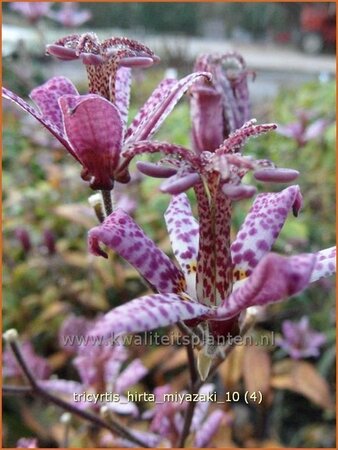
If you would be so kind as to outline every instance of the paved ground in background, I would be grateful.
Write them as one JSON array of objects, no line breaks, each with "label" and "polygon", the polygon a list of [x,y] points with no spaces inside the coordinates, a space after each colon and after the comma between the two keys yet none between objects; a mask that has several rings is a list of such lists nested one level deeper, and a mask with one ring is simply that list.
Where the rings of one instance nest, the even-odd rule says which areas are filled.
[{"label": "paved ground in background", "polygon": [[[168,36],[154,36],[150,35],[138,36],[129,36],[136,37],[156,51],[161,54],[163,50],[184,53],[189,59],[194,59],[197,54],[208,52],[222,52],[231,50],[235,50],[241,53],[247,61],[248,66],[254,69],[279,70],[294,72],[317,73],[325,72],[328,73],[335,73],[336,68],[334,55],[321,55],[315,56],[307,55],[294,49],[268,44],[252,44],[234,43],[224,40],[219,41],[195,38]],[[33,29],[24,29],[4,24],[3,27],[3,49],[4,53],[13,46],[18,39],[23,39],[31,44],[33,49],[37,37]],[[99,30],[100,37],[115,35],[128,35],[128,32],[117,30]],[[47,30],[47,41],[50,42],[60,37],[60,30]],[[62,29],[61,33],[65,33]]]},{"label": "paved ground in background", "polygon": [[[336,65],[335,55],[331,54],[319,55],[306,55],[296,49],[268,44],[248,44],[184,37],[141,35],[133,35],[121,30],[99,30],[98,34],[103,39],[108,36],[114,35],[118,36],[125,35],[142,41],[160,55],[166,52],[172,55],[178,54],[191,61],[200,53],[213,52],[223,52],[235,50],[243,55],[249,68],[255,71],[257,75],[255,82],[250,84],[251,96],[253,102],[264,100],[275,96],[281,87],[296,86],[312,79],[335,77]],[[24,29],[3,24],[3,51],[5,55],[13,49],[18,39],[23,39],[30,49],[40,52],[36,33],[31,29]],[[56,62],[48,67],[48,76],[62,74],[69,77],[75,82],[83,80],[84,72],[79,69],[79,64]],[[65,30],[47,30],[46,42],[54,42]]]}]

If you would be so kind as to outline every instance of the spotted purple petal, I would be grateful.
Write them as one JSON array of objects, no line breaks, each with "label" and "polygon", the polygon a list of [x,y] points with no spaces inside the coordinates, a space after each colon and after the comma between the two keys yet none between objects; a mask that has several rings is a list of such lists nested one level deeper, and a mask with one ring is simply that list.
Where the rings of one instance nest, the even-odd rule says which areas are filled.
[{"label": "spotted purple petal", "polygon": [[178,81],[174,79],[164,79],[157,87],[145,103],[140,109],[127,130],[125,137],[126,141],[133,140],[131,141],[137,140],[132,137],[137,133],[147,120],[152,113],[157,109],[171,89]]},{"label": "spotted purple petal", "polygon": [[97,189],[111,189],[113,175],[118,163],[122,144],[122,135],[123,127],[120,113],[114,105],[100,96],[91,94],[92,95],[76,96],[67,95],[60,98],[59,100],[64,119],[64,124],[68,139],[82,164],[94,179],[90,186]]},{"label": "spotted purple petal", "polygon": [[146,139],[148,139],[156,132],[163,122],[173,109],[177,103],[193,83],[203,78],[209,79],[209,74],[200,72],[191,74],[184,78],[178,81],[169,79],[170,80],[164,80],[141,109],[128,130],[126,134],[126,139],[128,143]]},{"label": "spotted purple petal", "polygon": [[185,283],[183,274],[159,248],[145,234],[132,218],[121,209],[117,209],[100,225],[90,230],[88,236],[89,251],[95,255],[108,256],[100,247],[101,242],[117,252],[140,272],[141,275],[157,290],[162,293],[178,293],[185,289]]},{"label": "spotted purple petal", "polygon": [[269,253],[260,261],[248,279],[243,281],[222,304],[214,313],[217,318],[229,318],[239,313],[250,306],[261,306],[281,300],[297,294],[304,290],[310,282],[310,278],[316,261],[316,255],[312,254],[304,254],[288,257],[281,256],[273,253]]},{"label": "spotted purple petal", "polygon": [[126,126],[128,118],[129,102],[130,95],[131,73],[130,69],[122,67],[117,70],[115,82],[115,93],[116,91],[115,100],[115,104],[120,112],[121,116],[124,126]]},{"label": "spotted purple petal", "polygon": [[2,96],[6,99],[10,100],[16,104],[31,115],[47,128],[48,131],[55,136],[66,149],[78,160],[78,159],[70,145],[67,139],[63,130],[49,120],[43,117],[41,113],[36,109],[32,107],[25,101],[15,94],[6,88],[2,88]]},{"label": "spotted purple petal", "polygon": [[332,275],[336,272],[336,247],[331,247],[320,251],[316,253],[316,263],[313,270],[311,277],[311,282],[317,281],[318,279]]},{"label": "spotted purple petal", "polygon": [[120,373],[118,378],[115,384],[114,390],[118,393],[123,393],[127,389],[136,384],[148,373],[148,369],[144,366],[140,359],[135,359]]},{"label": "spotted purple petal", "polygon": [[30,97],[39,108],[44,118],[49,120],[57,126],[61,130],[63,130],[63,126],[62,115],[58,101],[59,98],[63,95],[79,95],[76,88],[71,81],[64,77],[53,77],[42,85],[32,90]]},{"label": "spotted purple petal", "polygon": [[190,319],[206,314],[210,311],[208,307],[204,306],[193,301],[186,295],[166,294],[155,294],[138,298],[131,301],[114,309],[108,313],[99,321],[90,334],[94,336],[112,336],[116,337],[123,334],[134,333],[152,330],[156,328],[165,326],[177,323],[178,321]]},{"label": "spotted purple petal", "polygon": [[199,238],[199,224],[193,216],[188,198],[185,193],[173,197],[168,208],[165,213],[165,219],[173,251],[176,258],[179,263],[187,283],[187,291],[192,297],[196,298],[196,271],[198,250]]},{"label": "spotted purple petal", "polygon": [[297,214],[302,204],[302,197],[298,185],[288,187],[279,193],[266,193],[258,195],[244,222],[241,227],[234,242],[231,246],[232,260],[234,264],[234,277],[235,281],[250,275],[257,264],[266,253],[269,252],[273,244],[277,238],[290,210],[294,208]]}]

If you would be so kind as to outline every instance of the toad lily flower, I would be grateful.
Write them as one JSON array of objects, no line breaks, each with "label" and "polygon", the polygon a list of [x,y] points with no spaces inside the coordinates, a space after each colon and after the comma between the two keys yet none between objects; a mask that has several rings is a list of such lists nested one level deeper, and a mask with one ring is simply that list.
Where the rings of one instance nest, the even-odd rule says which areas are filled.
[{"label": "toad lily flower", "polygon": [[80,9],[76,3],[71,2],[69,3],[61,3],[61,8],[56,12],[52,11],[49,13],[49,17],[60,23],[63,27],[77,27],[82,25],[86,22],[91,19],[92,15],[90,11],[84,9]]},{"label": "toad lily flower", "polygon": [[45,16],[49,16],[50,9],[54,2],[28,2],[14,2],[10,4],[10,8],[15,11],[23,15],[31,24],[35,24],[38,20]]},{"label": "toad lily flower", "polygon": [[299,322],[294,322],[287,320],[282,323],[283,338],[277,339],[276,343],[290,355],[294,359],[298,359],[312,356],[316,357],[320,355],[319,349],[326,341],[326,337],[324,333],[315,332],[310,326],[308,317],[304,316]]},{"label": "toad lily flower", "polygon": [[158,129],[179,100],[194,82],[208,75],[199,73],[194,73],[178,81],[169,79],[162,81],[138,113],[126,130],[129,101],[130,79],[130,69],[122,67],[116,72],[116,83],[119,93],[116,97],[114,104],[97,94],[79,95],[75,87],[66,77],[54,77],[41,86],[33,90],[30,96],[39,109],[34,108],[15,94],[7,89],[3,88],[3,97],[12,101],[25,110],[46,127],[49,132],[56,137],[66,149],[83,167],[82,177],[90,182],[90,186],[94,189],[108,190],[112,189],[114,180],[124,183],[129,181],[128,161],[121,158],[121,153],[124,148],[136,143],[140,140],[146,143]]},{"label": "toad lily flower", "polygon": [[289,138],[293,138],[297,143],[299,148],[303,147],[310,141],[322,137],[325,131],[329,125],[329,121],[327,119],[321,118],[315,120],[311,122],[314,116],[314,112],[305,110],[298,110],[296,114],[297,121],[284,125],[278,126],[277,132],[282,135]]},{"label": "toad lily flower", "polygon": [[17,441],[16,445],[16,448],[38,448],[38,440],[35,438],[21,438]]},{"label": "toad lily flower", "polygon": [[89,81],[89,89],[90,93],[98,94],[114,103],[119,95],[118,87],[119,83],[116,79],[117,72],[119,67],[150,67],[154,62],[158,62],[159,58],[147,47],[136,41],[126,38],[120,38],[114,37],[101,42],[95,33],[86,33],[81,35],[75,34],[64,37],[52,44],[46,47],[47,54],[53,55],[59,59],[64,60],[69,60],[80,59],[85,64]]},{"label": "toad lily flower", "polygon": [[200,224],[194,219],[186,194],[181,194],[173,197],[165,216],[174,254],[179,264],[180,269],[147,237],[139,226],[123,210],[116,210],[101,225],[89,231],[89,250],[95,255],[107,256],[99,244],[103,243],[117,252],[138,270],[157,293],[141,297],[116,308],[106,314],[91,331],[92,335],[110,335],[146,331],[183,321],[189,326],[203,328],[204,334],[215,338],[213,343],[204,348],[204,354],[210,359],[217,349],[217,338],[236,329],[239,315],[249,307],[267,305],[300,293],[310,283],[335,272],[335,247],[315,253],[286,257],[269,252],[291,209],[296,215],[301,207],[302,199],[298,186],[291,186],[278,193],[267,193],[258,195],[230,249],[230,223],[216,210],[215,228],[209,237],[204,236],[203,222],[210,213],[207,204],[200,215]]}]

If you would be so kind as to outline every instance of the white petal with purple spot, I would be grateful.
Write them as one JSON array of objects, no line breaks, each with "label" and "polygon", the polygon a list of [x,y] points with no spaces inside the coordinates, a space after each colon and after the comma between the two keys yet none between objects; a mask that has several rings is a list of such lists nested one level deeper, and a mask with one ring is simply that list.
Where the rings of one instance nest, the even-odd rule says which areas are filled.
[{"label": "white petal with purple spot", "polygon": [[173,197],[168,208],[165,213],[165,219],[173,251],[176,258],[179,263],[187,283],[187,291],[194,299],[196,296],[196,268],[198,251],[199,237],[199,225],[192,213],[188,198],[185,193]]},{"label": "white petal with purple spot", "polygon": [[317,281],[319,278],[330,276],[336,272],[336,247],[332,247],[327,249],[319,251],[316,255],[316,263],[313,270],[311,277],[311,282]]},{"label": "white petal with purple spot", "polygon": [[114,309],[105,315],[102,320],[99,320],[90,335],[95,336],[101,336],[116,337],[123,334],[142,332],[177,323],[178,321],[190,319],[207,314],[210,310],[209,308],[193,301],[187,295],[165,294],[155,294],[138,298]]},{"label": "white petal with purple spot", "polygon": [[266,193],[258,195],[243,224],[241,227],[235,240],[231,246],[232,260],[234,264],[234,280],[237,281],[249,276],[258,263],[267,252],[269,252],[273,244],[277,238],[291,208],[296,212],[300,209],[302,198],[298,185],[296,185],[288,187],[279,193]]},{"label": "white petal with purple spot", "polygon": [[101,242],[116,251],[125,259],[138,270],[145,279],[161,293],[167,293],[180,292],[184,291],[185,287],[184,275],[173,263],[154,243],[151,239],[147,237],[143,231],[130,216],[121,209],[117,209],[100,225],[90,230],[88,235],[89,251],[95,255],[107,257],[106,253],[99,247]]}]

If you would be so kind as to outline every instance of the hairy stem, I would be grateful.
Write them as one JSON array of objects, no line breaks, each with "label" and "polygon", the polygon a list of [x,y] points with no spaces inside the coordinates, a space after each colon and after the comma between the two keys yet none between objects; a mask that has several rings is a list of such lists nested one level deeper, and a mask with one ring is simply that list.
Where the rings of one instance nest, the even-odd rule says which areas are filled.
[{"label": "hairy stem", "polygon": [[[98,416],[88,411],[78,409],[77,407],[72,404],[67,402],[62,399],[55,396],[47,391],[39,385],[30,369],[24,359],[18,344],[15,340],[9,343],[14,355],[24,374],[28,380],[31,386],[29,391],[26,389],[22,390],[23,393],[33,393],[63,409],[81,418],[90,422],[95,425],[110,430],[113,434],[117,434],[143,448],[148,448],[147,445],[132,434],[120,424],[112,420],[108,423],[103,420]],[[7,392],[12,393],[18,393],[17,386],[7,386]]]}]

